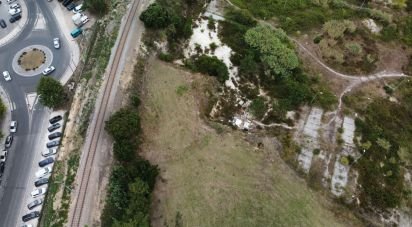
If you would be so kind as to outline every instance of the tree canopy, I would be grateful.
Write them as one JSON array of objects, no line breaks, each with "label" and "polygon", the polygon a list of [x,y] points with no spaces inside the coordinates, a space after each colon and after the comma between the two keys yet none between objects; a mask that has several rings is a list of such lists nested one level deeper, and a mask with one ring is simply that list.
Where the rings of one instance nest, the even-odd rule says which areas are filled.
[{"label": "tree canopy", "polygon": [[289,74],[291,70],[296,69],[299,65],[299,60],[293,49],[289,47],[288,39],[285,33],[282,29],[272,29],[267,26],[261,25],[254,28],[249,29],[245,35],[245,41],[253,48],[257,50],[260,54],[261,60],[264,64],[268,66],[270,70],[276,74],[285,75]]},{"label": "tree canopy", "polygon": [[217,79],[221,82],[222,82],[226,81],[229,77],[228,69],[226,65],[220,60],[217,57],[213,56],[201,55],[201,56],[195,59],[193,63],[194,63],[194,69],[197,71],[213,76],[217,77]]},{"label": "tree canopy", "polygon": [[137,112],[133,110],[128,108],[124,108],[112,115],[106,123],[105,128],[112,137],[118,142],[125,141],[136,138],[140,131],[140,119]]},{"label": "tree canopy", "polygon": [[60,82],[50,77],[42,77],[37,87],[37,92],[39,96],[40,94],[40,103],[48,107],[53,108],[60,106],[63,104],[65,97],[64,87],[62,86]]},{"label": "tree canopy", "polygon": [[172,18],[168,10],[160,5],[156,3],[152,3],[140,16],[140,21],[141,19],[144,23],[146,27],[151,28],[158,29],[165,28],[171,23],[172,19]]}]

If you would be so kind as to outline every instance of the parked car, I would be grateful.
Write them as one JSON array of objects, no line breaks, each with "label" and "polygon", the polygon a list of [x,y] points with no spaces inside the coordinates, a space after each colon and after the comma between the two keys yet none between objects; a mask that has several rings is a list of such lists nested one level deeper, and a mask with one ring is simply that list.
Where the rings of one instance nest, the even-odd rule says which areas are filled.
[{"label": "parked car", "polygon": [[10,131],[11,133],[15,133],[17,130],[17,121],[11,121],[10,126]]},{"label": "parked car", "polygon": [[71,4],[67,5],[66,9],[69,11],[73,10],[77,5],[74,3],[69,3]]},{"label": "parked car", "polygon": [[7,0],[7,3],[10,4],[16,1],[17,0]]},{"label": "parked car", "polygon": [[62,4],[65,8],[66,7],[71,3],[74,1],[72,0],[64,0]]},{"label": "parked car", "polygon": [[7,27],[6,22],[2,19],[0,19],[0,25],[2,28],[6,28]]},{"label": "parked car", "polygon": [[62,116],[60,115],[56,115],[58,116],[52,117],[53,118],[49,119],[49,123],[52,124],[56,123],[62,119]]},{"label": "parked car", "polygon": [[49,142],[46,144],[47,149],[48,148],[50,148],[58,146],[60,142],[60,140],[57,140]]},{"label": "parked car", "polygon": [[13,140],[13,136],[12,135],[8,135],[6,138],[5,145],[6,148],[10,148],[12,144]]},{"label": "parked car", "polygon": [[43,167],[50,164],[54,162],[54,161],[53,157],[48,157],[50,158],[47,158],[43,160],[38,163],[40,167]]},{"label": "parked car", "polygon": [[16,9],[11,9],[9,10],[9,14],[12,16],[14,16],[21,13],[21,9],[19,8],[14,8]]},{"label": "parked car", "polygon": [[9,10],[21,8],[20,4],[18,3],[14,3],[9,6]]},{"label": "parked car", "polygon": [[40,212],[39,211],[36,211],[32,212],[23,216],[22,219],[23,222],[26,222],[39,217],[40,216]]},{"label": "parked car", "polygon": [[48,136],[49,140],[52,140],[58,138],[62,136],[62,133],[60,132],[55,132],[53,133]]},{"label": "parked car", "polygon": [[41,199],[37,199],[31,202],[27,205],[28,209],[30,210],[42,204],[43,202],[43,200]]},{"label": "parked car", "polygon": [[48,184],[49,181],[48,178],[44,177],[45,178],[41,178],[35,181],[34,184],[37,188],[38,187],[42,185]]},{"label": "parked car", "polygon": [[83,8],[83,4],[79,4],[79,5],[75,7],[72,11],[74,13],[79,13],[83,11],[82,6]]},{"label": "parked car", "polygon": [[57,149],[48,149],[46,150],[45,150],[42,152],[42,156],[47,157],[53,155],[57,153]]},{"label": "parked car", "polygon": [[35,173],[35,176],[39,178],[44,176],[50,173],[51,173],[52,170],[51,167],[44,167],[46,168],[42,168]]},{"label": "parked car", "polygon": [[[3,76],[6,82],[7,81],[11,81],[12,79],[9,72],[7,71],[3,71]],[[0,21],[0,26],[1,24],[1,19]]]},{"label": "parked car", "polygon": [[59,49],[60,47],[60,39],[58,38],[54,38],[53,41],[54,47],[55,49]]},{"label": "parked car", "polygon": [[20,226],[22,227],[33,227],[33,225],[29,224],[25,224],[25,225]]},{"label": "parked car", "polygon": [[9,20],[10,23],[13,23],[21,19],[22,15],[21,17],[21,14],[17,14],[17,15],[11,17]]},{"label": "parked car", "polygon": [[36,189],[31,192],[31,196],[34,198],[35,198],[37,197],[45,194],[47,190],[46,188],[38,188],[40,189]]},{"label": "parked car", "polygon": [[5,162],[0,162],[0,177],[3,175],[5,167]]},{"label": "parked car", "polygon": [[8,150],[3,150],[0,154],[0,162],[6,162],[8,152],[6,151]]},{"label": "parked car", "polygon": [[55,70],[55,67],[54,66],[50,66],[48,67],[44,70],[42,71],[44,72],[42,72],[44,76],[48,75]]},{"label": "parked car", "polygon": [[51,132],[52,132],[57,129],[61,127],[60,123],[56,123],[52,124],[49,128],[48,126],[48,131]]}]

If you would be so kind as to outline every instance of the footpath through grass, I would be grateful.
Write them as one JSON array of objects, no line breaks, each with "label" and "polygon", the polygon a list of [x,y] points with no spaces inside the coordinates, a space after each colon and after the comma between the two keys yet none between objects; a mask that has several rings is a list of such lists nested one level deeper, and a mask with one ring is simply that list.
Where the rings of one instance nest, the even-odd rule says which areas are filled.
[{"label": "footpath through grass", "polygon": [[[279,157],[273,147],[256,151],[254,147],[244,141],[242,132],[232,130],[219,125],[212,128],[201,119],[198,105],[211,91],[207,76],[193,75],[175,68],[162,62],[154,61],[148,69],[146,97],[142,97],[142,107],[141,121],[144,137],[143,147],[145,157],[160,167],[160,176],[156,185],[152,201],[152,226],[318,226],[356,226],[360,224],[350,216],[346,216],[345,210],[332,205],[308,189],[306,185]],[[330,211],[335,211],[345,218],[339,218]],[[189,88],[182,91],[181,87]]]}]

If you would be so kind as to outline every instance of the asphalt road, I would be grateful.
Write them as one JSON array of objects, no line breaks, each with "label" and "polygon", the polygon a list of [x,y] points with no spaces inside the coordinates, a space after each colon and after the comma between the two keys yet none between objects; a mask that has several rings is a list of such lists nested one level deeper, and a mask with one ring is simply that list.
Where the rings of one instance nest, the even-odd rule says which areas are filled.
[{"label": "asphalt road", "polygon": [[[41,150],[46,148],[43,141],[45,124],[46,123],[51,111],[37,103],[30,112],[26,102],[26,93],[35,92],[37,84],[42,75],[38,75],[31,77],[23,77],[16,74],[12,68],[12,61],[16,52],[29,45],[43,45],[48,47],[53,53],[53,60],[52,65],[56,66],[56,71],[51,75],[57,79],[63,74],[70,61],[70,52],[68,48],[67,42],[60,30],[53,13],[50,8],[47,1],[26,0],[27,7],[30,12],[22,12],[28,14],[28,21],[22,32],[12,41],[6,45],[0,48],[0,73],[5,70],[9,71],[12,77],[12,81],[6,82],[1,75],[0,84],[8,94],[13,107],[12,112],[12,119],[18,121],[18,130],[14,137],[13,145],[9,150],[9,155],[6,163],[6,167],[0,187],[0,227],[12,227],[21,225],[21,212],[27,204],[25,200],[27,193],[34,188],[33,182],[27,182],[32,180],[34,175],[33,169],[37,164]],[[34,30],[37,19],[41,12],[46,22],[46,29],[38,30]],[[52,39],[55,37],[60,37],[62,46],[59,50],[54,49]],[[2,4],[8,4],[4,0]]]}]

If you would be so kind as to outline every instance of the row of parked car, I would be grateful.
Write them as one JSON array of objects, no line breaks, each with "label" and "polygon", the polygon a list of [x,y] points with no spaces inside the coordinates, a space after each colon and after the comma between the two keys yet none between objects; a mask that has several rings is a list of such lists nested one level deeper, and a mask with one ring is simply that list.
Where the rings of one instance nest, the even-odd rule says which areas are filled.
[{"label": "row of parked car", "polygon": [[[7,2],[9,5],[8,11],[11,17],[9,18],[9,22],[12,23],[13,23],[21,19],[22,16],[21,15],[22,12],[20,4],[15,1],[17,0],[7,0]],[[6,28],[7,26],[6,22],[2,19],[0,19],[0,25],[2,28]]]},{"label": "row of parked car", "polygon": [[[57,148],[60,143],[60,139],[62,136],[62,132],[54,132],[61,127],[60,121],[62,120],[62,116],[58,115],[48,120],[50,124],[48,128],[49,135],[48,136],[49,141],[45,144],[47,149],[43,150],[41,154],[44,158],[43,160],[39,161],[38,165],[41,168],[37,171],[35,173],[36,180],[34,182],[35,189],[31,192],[31,196],[34,200],[27,204],[27,209],[31,210],[43,204],[43,198],[41,198],[47,191],[47,185],[49,182],[49,178],[52,171],[53,164],[55,160],[53,156],[57,153]],[[33,211],[28,213],[22,217],[22,222],[27,222],[40,216],[40,211]],[[23,226],[29,227],[32,225],[27,224]]]},{"label": "row of parked car", "polygon": [[11,121],[10,126],[10,134],[6,137],[4,149],[0,152],[0,178],[2,177],[5,169],[7,157],[8,155],[8,149],[12,147],[11,146],[13,141],[13,135],[16,131],[17,133],[17,121]]}]

